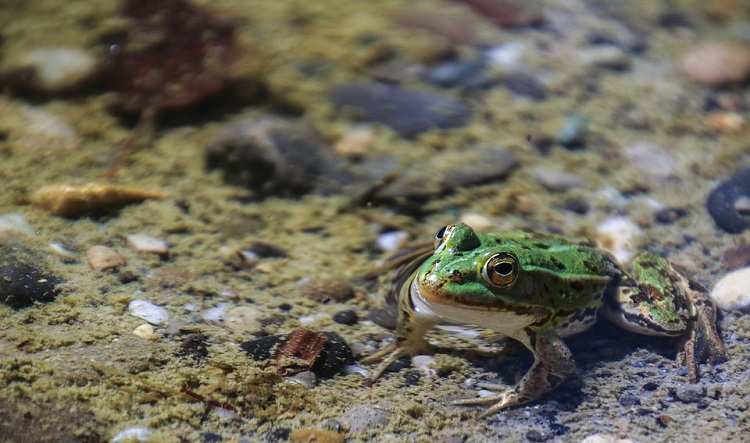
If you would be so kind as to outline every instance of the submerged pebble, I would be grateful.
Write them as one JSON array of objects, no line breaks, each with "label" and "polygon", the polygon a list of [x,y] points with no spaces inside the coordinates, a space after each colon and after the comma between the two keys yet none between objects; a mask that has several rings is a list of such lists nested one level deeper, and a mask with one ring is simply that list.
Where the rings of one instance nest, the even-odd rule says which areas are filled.
[{"label": "submerged pebble", "polygon": [[148,199],[161,199],[165,197],[164,193],[156,191],[149,191],[135,188],[96,183],[90,183],[81,185],[65,184],[50,185],[40,188],[29,197],[32,204],[48,211],[54,215],[66,217],[76,217],[88,214],[106,212],[119,209],[130,204],[143,202]]},{"label": "submerged pebble", "polygon": [[240,334],[252,334],[262,329],[262,325],[261,320],[263,317],[262,313],[256,308],[248,306],[240,306],[229,309],[226,313],[224,325],[231,331]]},{"label": "submerged pebble", "polygon": [[437,86],[449,88],[466,85],[474,81],[484,73],[487,63],[483,57],[472,59],[461,59],[445,62],[432,67],[424,76],[424,80]]},{"label": "submerged pebble", "polygon": [[16,152],[47,153],[58,153],[62,151],[70,151],[76,149],[81,143],[81,137],[78,132],[65,117],[42,107],[21,105],[0,102],[0,114],[4,115],[0,123],[0,129],[10,141],[9,146]]},{"label": "submerged pebble", "polygon": [[38,93],[53,94],[68,91],[80,86],[93,77],[97,69],[96,59],[91,53],[81,48],[58,46],[43,46],[34,48],[28,48],[16,55],[12,55],[5,62],[6,67],[0,75],[4,78],[6,83],[12,86],[31,90]]},{"label": "submerged pebble", "polygon": [[727,42],[708,42],[698,44],[689,48],[680,56],[679,61],[680,68],[684,75],[693,81],[707,86],[718,87],[741,83],[750,77],[750,50],[740,44]]},{"label": "submerged pebble", "polygon": [[599,246],[611,252],[620,263],[627,263],[632,259],[636,252],[636,242],[641,233],[641,230],[636,223],[626,217],[620,216],[615,216],[603,220],[596,228],[596,239]]},{"label": "submerged pebble", "polygon": [[317,429],[301,429],[292,431],[289,435],[289,441],[292,443],[308,443],[312,442],[321,443],[344,443],[346,440],[344,435],[336,432]]},{"label": "submerged pebble", "polygon": [[731,272],[718,281],[711,292],[711,296],[719,308],[726,311],[738,310],[742,310],[750,307],[750,266]]},{"label": "submerged pebble", "polygon": [[676,162],[668,152],[658,144],[648,141],[638,141],[623,148],[623,152],[633,168],[646,174],[655,179],[664,179],[671,176],[676,166]]},{"label": "submerged pebble", "polygon": [[750,227],[750,213],[745,203],[750,197],[750,168],[746,168],[734,174],[734,175],[722,183],[711,192],[707,200],[707,209],[717,225],[725,231],[731,233],[738,233]]},{"label": "submerged pebble", "polygon": [[299,195],[319,189],[332,189],[335,183],[345,182],[346,178],[337,155],[331,146],[312,128],[304,124],[279,118],[244,118],[228,124],[209,144],[206,151],[206,165],[209,170],[221,170],[225,181],[230,184],[246,187],[263,195],[277,194],[286,195]]},{"label": "submerged pebble", "polygon": [[45,268],[41,259],[34,254],[12,248],[2,247],[0,251],[0,301],[13,309],[18,309],[30,306],[36,302],[47,303],[53,301],[60,291],[57,287],[65,281],[53,274]]},{"label": "submerged pebble", "polygon": [[88,249],[86,253],[87,263],[94,269],[98,271],[103,271],[109,269],[113,269],[123,265],[125,262],[123,258],[115,249],[102,245],[95,245]]},{"label": "submerged pebble", "polygon": [[350,283],[345,280],[332,278],[306,277],[297,282],[297,288],[300,293],[310,299],[320,302],[324,302],[328,300],[332,300],[338,302],[346,301],[354,296],[354,290]]},{"label": "submerged pebble", "polygon": [[128,304],[129,311],[131,315],[146,321],[154,325],[163,325],[167,324],[169,317],[168,311],[162,307],[156,305],[149,301],[141,299],[135,299]]},{"label": "submerged pebble", "polygon": [[356,117],[384,124],[406,138],[414,138],[422,133],[435,128],[445,129],[461,126],[468,120],[471,111],[463,104],[448,96],[421,90],[409,89],[394,84],[374,83],[347,83],[336,86],[330,94],[330,99],[337,108],[351,113]]},{"label": "submerged pebble", "polygon": [[131,234],[127,235],[127,243],[135,251],[162,255],[168,253],[168,245],[166,241],[143,233],[139,233],[135,234]]}]

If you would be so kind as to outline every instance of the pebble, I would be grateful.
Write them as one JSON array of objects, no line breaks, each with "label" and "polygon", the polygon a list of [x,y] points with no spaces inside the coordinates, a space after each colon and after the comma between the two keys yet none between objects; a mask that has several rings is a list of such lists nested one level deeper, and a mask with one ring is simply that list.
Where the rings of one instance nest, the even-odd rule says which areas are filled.
[{"label": "pebble", "polygon": [[353,434],[358,434],[362,432],[381,428],[390,422],[392,414],[392,406],[384,401],[377,403],[368,402],[353,405],[347,408],[344,417],[342,417],[341,422],[344,428],[349,430]]},{"label": "pebble", "polygon": [[587,437],[582,440],[581,439],[581,443],[633,443],[633,441],[629,439],[622,439],[618,437],[613,435],[603,434],[595,434]]},{"label": "pebble", "polygon": [[532,74],[520,71],[514,71],[506,74],[503,78],[503,85],[514,94],[531,98],[532,99],[540,101],[545,99],[547,95],[547,87]]},{"label": "pebble", "polygon": [[0,302],[14,309],[18,309],[30,306],[37,302],[45,303],[52,302],[60,292],[58,285],[64,283],[62,279],[54,275],[42,265],[43,260],[34,253],[21,250],[14,247],[0,247]]},{"label": "pebble", "polygon": [[348,159],[357,159],[365,156],[370,151],[374,144],[376,139],[373,129],[371,125],[363,124],[350,129],[334,144],[334,150],[339,154]]},{"label": "pebble", "polygon": [[628,218],[623,216],[616,216],[605,219],[596,226],[596,232],[597,242],[600,247],[611,252],[620,263],[628,263],[634,256],[637,250],[636,245],[637,240],[641,233],[641,230],[638,225]]},{"label": "pebble", "polygon": [[336,333],[327,332],[323,333],[327,339],[320,353],[312,366],[311,371],[317,376],[321,378],[326,378],[331,377],[340,372],[348,365],[354,361],[352,350],[344,339]]},{"label": "pebble", "polygon": [[15,234],[34,235],[35,231],[33,226],[27,222],[22,214],[14,213],[0,215],[0,240],[11,238]]},{"label": "pebble", "polygon": [[92,53],[81,48],[54,46],[47,47],[27,48],[17,56],[13,56],[5,62],[6,68],[2,74],[12,86],[17,86],[37,92],[53,94],[69,91],[80,86],[93,77],[97,69],[96,59]]},{"label": "pebble", "polygon": [[434,368],[435,359],[431,356],[427,355],[417,355],[412,358],[412,366],[419,371],[426,377],[432,377],[436,376],[437,372]]},{"label": "pebble", "polygon": [[345,310],[337,313],[332,317],[334,322],[345,325],[350,326],[357,324],[359,319],[355,311],[349,310]]},{"label": "pebble", "polygon": [[262,313],[256,308],[248,306],[241,306],[230,309],[226,312],[225,322],[225,326],[231,331],[238,334],[251,334],[259,331],[262,329],[263,325],[261,321],[263,317]]},{"label": "pebble", "polygon": [[144,442],[150,440],[154,433],[155,432],[145,427],[139,426],[135,426],[121,431],[114,436],[111,441],[115,443],[123,442],[126,443],[131,443],[135,440]]},{"label": "pebble", "polygon": [[624,71],[630,68],[632,63],[628,54],[616,45],[609,44],[599,45],[589,48],[583,50],[578,53],[578,60],[582,65],[595,67],[618,71]]},{"label": "pebble", "polygon": [[202,312],[201,316],[204,321],[209,323],[220,324],[224,323],[226,316],[228,308],[228,303],[219,303],[214,307],[206,310]]},{"label": "pebble", "polygon": [[354,290],[350,283],[343,279],[312,277],[307,277],[297,281],[297,288],[300,293],[310,299],[320,302],[324,302],[327,300],[332,300],[338,302],[346,301],[354,296]]},{"label": "pebble", "polygon": [[486,58],[480,57],[473,59],[462,59],[454,60],[439,64],[433,67],[425,73],[424,80],[429,83],[442,87],[449,88],[466,85],[475,82],[485,71],[487,64]]},{"label": "pebble", "polygon": [[86,253],[87,261],[90,267],[98,271],[102,271],[116,268],[125,264],[125,260],[115,249],[102,245],[96,245],[89,248]]},{"label": "pebble", "polygon": [[486,20],[501,27],[510,28],[519,28],[540,25],[545,21],[544,11],[533,4],[527,2],[506,0],[457,0],[466,4]]},{"label": "pebble", "polygon": [[30,196],[30,200],[33,205],[48,211],[53,215],[65,217],[76,217],[89,214],[103,213],[119,209],[130,204],[142,202],[149,199],[161,199],[166,196],[163,192],[143,190],[138,188],[125,187],[99,183],[73,184],[61,183],[63,184],[47,185],[37,190]]},{"label": "pebble", "polygon": [[244,342],[239,345],[241,349],[249,355],[254,361],[261,361],[269,359],[273,354],[279,345],[284,341],[284,337],[276,335],[267,336]]},{"label": "pebble", "polygon": [[676,388],[675,392],[675,396],[681,401],[685,403],[693,403],[698,402],[703,399],[706,395],[706,387],[701,384],[687,383],[689,384],[683,384]]},{"label": "pebble", "polygon": [[428,130],[437,128],[446,129],[461,126],[466,123],[470,115],[469,109],[463,104],[448,96],[427,91],[405,88],[398,85],[379,83],[347,83],[335,86],[330,95],[330,99],[336,108],[356,117],[383,124],[391,128],[404,138],[414,138]]},{"label": "pebble", "polygon": [[163,255],[168,252],[168,245],[166,241],[143,233],[139,233],[135,234],[131,234],[127,235],[127,242],[130,247],[136,251],[141,252]]},{"label": "pebble", "polygon": [[344,443],[346,440],[344,435],[336,432],[316,429],[301,429],[292,431],[289,435],[289,441],[292,443],[308,443],[312,442],[319,443]]},{"label": "pebble", "polygon": [[750,168],[746,168],[736,173],[717,187],[710,193],[706,203],[708,211],[718,226],[725,231],[731,233],[738,233],[750,227],[750,211],[745,210],[743,200],[750,198]]},{"label": "pebble", "polygon": [[685,208],[673,207],[668,207],[658,211],[654,214],[654,218],[657,223],[664,224],[671,224],[680,219],[685,217],[689,215],[689,211]]},{"label": "pebble", "polygon": [[10,141],[9,146],[19,152],[30,152],[35,153],[42,152],[56,153],[74,150],[81,144],[81,137],[77,130],[62,116],[41,107],[0,103],[0,113],[4,117],[0,123],[0,129]]},{"label": "pebble", "polygon": [[289,381],[296,383],[308,389],[312,389],[315,384],[317,379],[314,372],[310,371],[303,371],[289,377]]},{"label": "pebble", "polygon": [[288,440],[291,433],[291,429],[287,428],[278,428],[270,431],[266,434],[266,440],[271,443],[284,441]]},{"label": "pebble", "polygon": [[381,234],[378,236],[377,241],[378,248],[382,251],[387,252],[393,252],[397,250],[409,237],[408,233],[404,231],[390,231]]},{"label": "pebble", "polygon": [[156,305],[149,301],[141,299],[135,299],[129,303],[129,311],[131,315],[144,320],[154,325],[163,325],[167,324],[169,317],[168,310]]},{"label": "pebble", "polygon": [[575,174],[544,167],[536,167],[531,170],[531,175],[545,188],[550,191],[557,192],[563,192],[583,185],[584,183],[582,178]]},{"label": "pebble", "polygon": [[311,127],[295,121],[278,118],[244,118],[227,124],[208,145],[206,149],[206,165],[209,170],[222,170],[224,182],[253,190],[264,196],[274,194],[289,196],[296,196],[316,190],[334,188],[336,184],[347,181],[339,157],[330,145]]},{"label": "pebble", "polygon": [[722,133],[734,133],[738,132],[744,128],[746,124],[745,118],[741,113],[730,111],[731,112],[719,111],[711,112],[706,114],[706,120],[710,127]]},{"label": "pebble", "polygon": [[557,142],[569,149],[574,149],[583,147],[586,135],[590,126],[591,122],[590,118],[584,115],[576,113],[568,113],[565,117],[557,134],[556,137]]},{"label": "pebble", "polygon": [[523,66],[523,58],[526,48],[524,44],[520,42],[509,42],[488,49],[485,53],[489,64],[493,67],[507,71],[515,71],[519,69]]},{"label": "pebble", "polygon": [[623,406],[631,406],[640,405],[641,402],[639,397],[637,395],[629,394],[623,394],[618,399],[619,403]]},{"label": "pebble", "polygon": [[139,326],[133,330],[133,335],[148,340],[153,340],[157,338],[154,327],[150,324],[146,323]]},{"label": "pebble", "polygon": [[750,77],[750,50],[739,44],[728,42],[704,42],[689,48],[680,55],[679,62],[681,71],[689,79],[704,86],[721,87],[741,83]]},{"label": "pebble", "polygon": [[739,310],[743,310],[750,307],[750,267],[746,267],[731,272],[718,281],[711,292],[711,297],[719,308],[725,311]]},{"label": "pebble", "polygon": [[664,179],[671,176],[676,166],[676,162],[668,152],[658,144],[648,141],[638,141],[623,148],[623,153],[630,163],[633,168],[643,172],[653,178],[658,179]]}]

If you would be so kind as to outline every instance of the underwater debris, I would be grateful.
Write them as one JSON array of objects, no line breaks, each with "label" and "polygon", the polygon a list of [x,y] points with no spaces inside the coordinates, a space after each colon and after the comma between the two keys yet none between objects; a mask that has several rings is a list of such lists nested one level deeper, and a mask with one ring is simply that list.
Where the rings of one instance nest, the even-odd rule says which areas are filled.
[{"label": "underwater debris", "polygon": [[97,183],[89,183],[81,185],[61,184],[44,186],[31,195],[30,200],[32,204],[48,211],[53,215],[68,217],[76,217],[88,214],[106,212],[119,209],[129,204],[138,203],[148,199],[160,199],[165,198],[167,194],[157,191],[149,191],[136,188],[126,187]]},{"label": "underwater debris", "polygon": [[165,0],[157,2],[146,0],[125,0],[122,5],[122,14],[131,21],[131,25],[121,41],[110,46],[110,58],[108,78],[111,89],[117,92],[117,106],[123,111],[140,113],[140,121],[130,137],[124,143],[117,158],[110,168],[110,176],[115,175],[136,143],[143,138],[147,139],[151,137],[157,116],[160,112],[188,107],[223,90],[230,70],[240,53],[240,48],[236,38],[234,24],[217,18],[204,8],[200,8],[185,0]]},{"label": "underwater debris", "polygon": [[23,251],[17,248],[3,247],[0,251],[0,302],[14,309],[18,309],[30,306],[37,302],[47,303],[53,301],[60,291],[57,286],[65,281],[43,268],[38,257],[33,254]]}]

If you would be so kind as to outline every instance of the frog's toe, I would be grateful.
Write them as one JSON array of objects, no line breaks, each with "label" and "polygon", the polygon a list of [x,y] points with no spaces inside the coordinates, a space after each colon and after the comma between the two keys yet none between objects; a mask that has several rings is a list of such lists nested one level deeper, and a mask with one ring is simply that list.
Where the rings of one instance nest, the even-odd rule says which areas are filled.
[{"label": "frog's toe", "polygon": [[[504,409],[523,404],[528,402],[531,400],[520,397],[515,389],[508,389],[505,387],[504,391],[496,395],[485,397],[458,400],[451,403],[454,405],[468,406],[475,405],[482,405],[491,404],[491,406],[480,415],[480,419],[491,415]],[[502,385],[492,385],[499,388]]]}]

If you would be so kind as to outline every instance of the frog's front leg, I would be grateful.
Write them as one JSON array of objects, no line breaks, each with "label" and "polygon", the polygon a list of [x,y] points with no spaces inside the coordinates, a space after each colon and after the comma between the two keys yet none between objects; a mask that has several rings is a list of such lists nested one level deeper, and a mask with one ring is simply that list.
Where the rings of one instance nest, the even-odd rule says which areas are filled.
[{"label": "frog's front leg", "polygon": [[485,417],[507,408],[528,403],[537,399],[555,388],[574,372],[575,367],[571,352],[551,324],[539,329],[529,327],[524,329],[520,335],[515,338],[525,345],[534,355],[534,363],[518,384],[514,387],[506,390],[497,395],[483,398],[459,400],[452,404],[461,405],[493,404],[480,416]]}]

